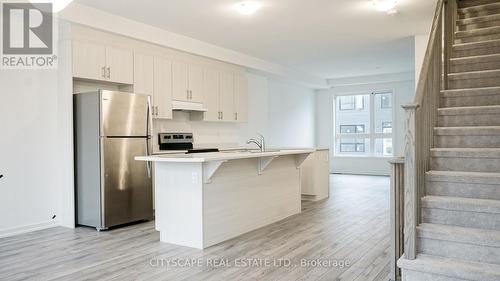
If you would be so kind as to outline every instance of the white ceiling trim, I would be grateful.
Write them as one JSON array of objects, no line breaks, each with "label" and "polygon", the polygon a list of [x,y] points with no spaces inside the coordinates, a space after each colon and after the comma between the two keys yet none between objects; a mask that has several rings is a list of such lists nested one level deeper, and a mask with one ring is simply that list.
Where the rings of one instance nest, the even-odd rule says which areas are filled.
[{"label": "white ceiling trim", "polygon": [[328,88],[327,79],[299,71],[289,69],[280,65],[238,52],[175,33],[115,15],[77,3],[72,3],[63,11],[59,13],[60,18],[71,22],[114,33],[175,49],[202,56],[219,60],[290,79],[298,82],[308,87],[317,89]]},{"label": "white ceiling trim", "polygon": [[414,81],[415,77],[414,71],[410,71],[406,72],[392,73],[372,75],[351,77],[328,79],[328,83],[330,88],[336,87],[351,86],[371,84],[375,84],[395,82],[410,81]]}]

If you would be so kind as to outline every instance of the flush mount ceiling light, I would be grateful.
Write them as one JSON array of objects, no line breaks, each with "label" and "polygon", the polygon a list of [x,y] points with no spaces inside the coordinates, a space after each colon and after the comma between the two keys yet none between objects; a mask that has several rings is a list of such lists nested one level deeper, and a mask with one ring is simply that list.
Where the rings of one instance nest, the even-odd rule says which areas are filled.
[{"label": "flush mount ceiling light", "polygon": [[61,11],[67,7],[73,0],[30,0],[31,3],[36,7],[42,9],[40,10],[44,10],[45,9],[41,6],[40,6],[36,4],[45,3],[52,3],[52,11],[44,11],[46,12],[50,12],[57,13]]},{"label": "flush mount ceiling light", "polygon": [[372,0],[372,4],[375,9],[382,12],[388,12],[394,10],[398,3],[398,1],[396,0]]},{"label": "flush mount ceiling light", "polygon": [[254,14],[257,10],[261,8],[262,6],[259,2],[253,1],[242,1],[244,2],[240,2],[233,5],[233,9],[240,13],[245,15],[249,15]]}]

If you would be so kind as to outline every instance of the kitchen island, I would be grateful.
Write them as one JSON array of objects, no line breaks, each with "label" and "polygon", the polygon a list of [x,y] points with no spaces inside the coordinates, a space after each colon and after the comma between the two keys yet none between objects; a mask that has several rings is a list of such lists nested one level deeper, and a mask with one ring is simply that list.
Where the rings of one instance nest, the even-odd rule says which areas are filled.
[{"label": "kitchen island", "polygon": [[314,149],[303,150],[280,150],[261,152],[242,150],[193,154],[174,154],[143,156],[134,157],[136,160],[155,162],[155,212],[156,228],[160,233],[160,241],[168,243],[202,249],[219,243],[301,212],[300,166]]}]

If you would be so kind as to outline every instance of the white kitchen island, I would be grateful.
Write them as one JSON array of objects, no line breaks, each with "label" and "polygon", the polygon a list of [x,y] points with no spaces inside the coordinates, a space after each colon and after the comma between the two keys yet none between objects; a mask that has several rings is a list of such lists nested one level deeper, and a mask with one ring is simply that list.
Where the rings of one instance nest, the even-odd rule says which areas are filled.
[{"label": "white kitchen island", "polygon": [[178,154],[139,156],[135,160],[155,162],[155,212],[156,228],[160,233],[160,241],[169,243],[203,249],[301,212],[300,164],[315,150],[285,150],[264,152],[234,151],[194,154]]}]

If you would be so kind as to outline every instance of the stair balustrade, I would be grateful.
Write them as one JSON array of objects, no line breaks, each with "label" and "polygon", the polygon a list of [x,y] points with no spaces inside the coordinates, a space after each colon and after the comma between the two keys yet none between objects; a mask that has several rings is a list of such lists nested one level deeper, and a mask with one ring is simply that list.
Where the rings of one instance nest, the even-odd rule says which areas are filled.
[{"label": "stair balustrade", "polygon": [[[421,221],[420,209],[421,199],[425,194],[425,173],[430,170],[430,150],[434,144],[434,128],[437,124],[437,110],[439,106],[440,91],[447,88],[446,78],[450,68],[448,62],[451,56],[457,10],[457,0],[439,0],[436,7],[430,35],[413,102],[403,106],[406,114],[405,121],[405,135],[404,160],[395,159],[391,162],[394,171],[404,168],[404,182],[400,180],[401,176],[394,173],[392,181],[395,186],[393,190],[403,190],[404,195],[400,197],[402,207],[396,209],[393,218],[397,218],[401,215],[396,212],[404,212],[404,230],[403,241],[393,241],[393,245],[403,245],[404,253],[404,258],[411,260],[416,259],[416,227]],[[394,235],[394,239],[399,239],[400,235]],[[397,228],[392,230],[397,234]]]}]

